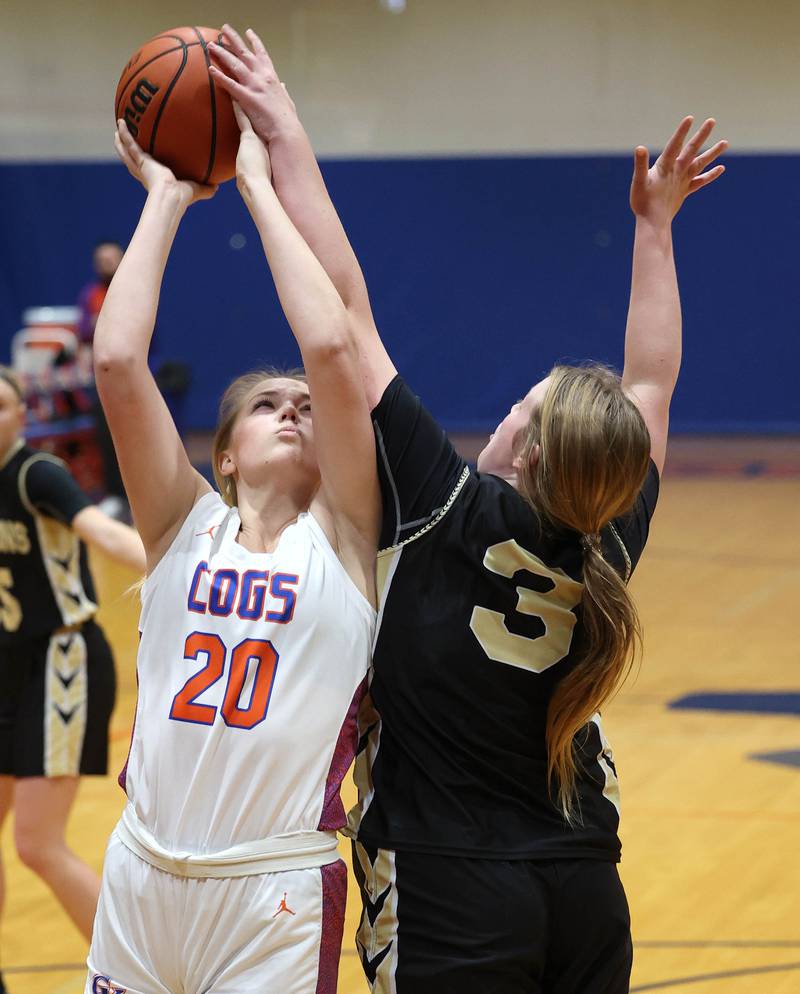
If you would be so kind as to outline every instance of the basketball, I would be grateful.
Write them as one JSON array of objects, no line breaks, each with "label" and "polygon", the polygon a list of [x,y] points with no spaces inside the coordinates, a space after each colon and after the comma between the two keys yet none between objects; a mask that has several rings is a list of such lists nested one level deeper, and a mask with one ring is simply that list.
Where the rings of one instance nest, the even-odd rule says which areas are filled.
[{"label": "basketball", "polygon": [[170,168],[178,178],[205,184],[216,184],[234,177],[239,132],[229,95],[216,85],[208,72],[210,61],[207,44],[210,40],[221,44],[220,31],[205,27],[180,27],[162,33],[145,43],[131,58],[121,74],[115,96],[115,120],[124,119],[131,133],[142,149]]}]

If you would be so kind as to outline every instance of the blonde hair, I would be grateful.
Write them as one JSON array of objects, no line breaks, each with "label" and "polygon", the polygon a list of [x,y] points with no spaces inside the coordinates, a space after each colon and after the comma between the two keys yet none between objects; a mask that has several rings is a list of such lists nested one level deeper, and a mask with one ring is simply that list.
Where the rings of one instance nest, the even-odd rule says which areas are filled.
[{"label": "blonde hair", "polygon": [[20,403],[24,403],[24,392],[20,380],[14,371],[9,367],[4,365],[0,365],[0,379],[8,384],[12,389],[16,395]]},{"label": "blonde hair", "polygon": [[278,379],[291,379],[306,383],[306,375],[302,368],[293,368],[285,371],[270,366],[248,372],[238,377],[229,384],[220,401],[218,421],[212,445],[212,466],[215,482],[222,498],[230,506],[237,506],[238,500],[235,481],[231,477],[222,474],[219,464],[221,455],[230,443],[231,435],[237,419],[248,397],[255,388],[265,380]]},{"label": "blonde hair", "polygon": [[[585,631],[585,647],[576,666],[556,685],[548,707],[546,733],[549,783],[557,788],[557,801],[568,823],[575,822],[576,784],[575,735],[616,691],[630,670],[642,640],[637,611],[623,579],[603,555],[600,532],[612,519],[631,510],[645,479],[649,465],[650,437],[639,410],[624,394],[619,376],[606,367],[595,365],[583,367],[555,366],[542,405],[534,412],[517,446],[521,459],[520,490],[544,521],[556,529],[569,529],[582,534],[583,572],[582,620]],[[539,446],[538,460],[533,458],[535,446]]]}]

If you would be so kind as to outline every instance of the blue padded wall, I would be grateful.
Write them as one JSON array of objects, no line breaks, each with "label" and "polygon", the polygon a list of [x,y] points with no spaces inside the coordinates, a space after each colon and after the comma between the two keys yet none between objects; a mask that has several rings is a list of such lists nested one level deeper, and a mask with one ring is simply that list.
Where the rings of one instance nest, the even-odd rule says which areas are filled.
[{"label": "blue padded wall", "polygon": [[[513,401],[558,358],[621,362],[633,225],[626,201],[631,166],[626,156],[331,161],[324,165],[325,176],[365,271],[378,324],[399,369],[447,428],[492,428]],[[684,365],[673,408],[674,431],[799,431],[800,409],[795,382],[800,361],[800,185],[800,155],[727,156],[728,174],[710,189],[690,199],[674,226],[684,313]],[[167,271],[159,315],[159,355],[190,362],[194,379],[184,412],[187,428],[213,426],[218,398],[229,378],[259,362],[293,363],[298,355],[278,305],[255,232],[233,184],[227,184],[213,201],[192,207],[179,233]],[[100,237],[129,238],[144,196],[119,164],[0,164],[0,332],[6,345],[28,305],[72,303],[89,276],[92,245]],[[247,241],[242,249],[231,248],[231,236],[242,233]]]}]

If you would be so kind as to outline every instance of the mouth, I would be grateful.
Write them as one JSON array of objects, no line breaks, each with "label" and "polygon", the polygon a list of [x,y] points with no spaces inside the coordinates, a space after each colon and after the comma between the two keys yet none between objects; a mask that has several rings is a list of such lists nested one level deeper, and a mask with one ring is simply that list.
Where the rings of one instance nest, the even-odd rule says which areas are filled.
[{"label": "mouth", "polygon": [[290,435],[298,435],[299,431],[296,427],[290,426],[283,426],[277,430],[276,434],[281,435],[285,434]]}]

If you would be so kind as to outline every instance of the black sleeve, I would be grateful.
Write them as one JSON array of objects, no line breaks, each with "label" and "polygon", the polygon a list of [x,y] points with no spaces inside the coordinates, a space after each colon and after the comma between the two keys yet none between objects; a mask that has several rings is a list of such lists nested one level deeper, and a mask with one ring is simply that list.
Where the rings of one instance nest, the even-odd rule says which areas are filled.
[{"label": "black sleeve", "polygon": [[[656,464],[651,460],[646,478],[632,510],[626,515],[616,519],[612,523],[617,544],[621,541],[624,547],[623,555],[625,559],[624,572],[627,578],[633,572],[642,554],[649,534],[649,526],[658,500],[660,480]],[[618,557],[612,555],[611,558],[614,562]],[[610,540],[609,545],[614,546],[614,542]]]},{"label": "black sleeve", "polygon": [[456,452],[445,433],[401,378],[397,375],[388,386],[372,414],[376,439],[379,475],[383,501],[383,521],[379,548],[388,548],[408,538],[426,524],[443,507],[467,465]]},{"label": "black sleeve", "polygon": [[23,502],[37,511],[69,526],[77,513],[92,503],[78,485],[64,464],[52,457],[43,455],[31,457],[21,469],[20,476],[20,491]]}]

